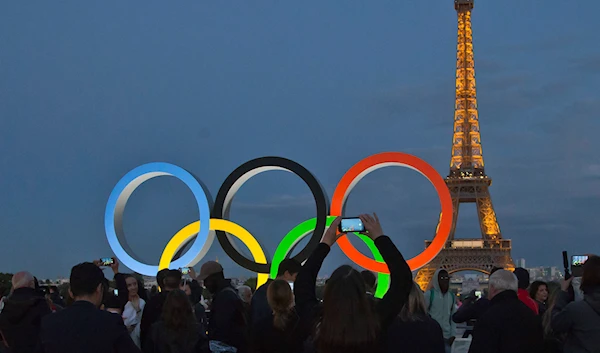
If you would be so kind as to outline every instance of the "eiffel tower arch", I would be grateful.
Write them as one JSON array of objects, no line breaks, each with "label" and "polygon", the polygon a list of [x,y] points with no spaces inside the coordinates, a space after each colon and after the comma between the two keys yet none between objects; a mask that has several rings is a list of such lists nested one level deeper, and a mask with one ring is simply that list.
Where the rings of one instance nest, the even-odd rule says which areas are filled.
[{"label": "eiffel tower arch", "polygon": [[[513,270],[514,265],[511,255],[511,240],[503,239],[492,203],[489,188],[492,182],[485,172],[482,151],[477,102],[471,20],[471,14],[474,4],[474,0],[454,0],[458,19],[456,77],[456,96],[454,114],[454,125],[450,171],[445,180],[450,191],[453,202],[453,223],[447,243],[440,253],[429,263],[419,270],[415,279],[422,289],[427,289],[435,271],[441,267],[451,273],[467,270],[477,271],[489,274],[493,266]],[[461,203],[476,203],[481,234],[481,238],[473,239],[455,238],[455,232]],[[430,245],[432,241],[425,241],[425,247]]]}]

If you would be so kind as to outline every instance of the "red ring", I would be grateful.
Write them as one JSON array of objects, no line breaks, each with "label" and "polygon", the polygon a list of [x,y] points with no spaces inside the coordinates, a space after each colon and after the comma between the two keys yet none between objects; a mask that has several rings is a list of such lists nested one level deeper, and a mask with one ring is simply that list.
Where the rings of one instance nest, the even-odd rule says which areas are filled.
[{"label": "red ring", "polygon": [[[340,217],[348,195],[352,189],[363,177],[376,170],[384,167],[393,165],[411,168],[421,173],[432,183],[440,199],[441,211],[438,228],[431,244],[421,253],[407,261],[412,271],[419,269],[435,258],[443,248],[449,236],[452,224],[453,210],[452,199],[448,188],[443,178],[433,167],[418,157],[409,154],[398,152],[385,152],[368,157],[360,161],[348,170],[336,187],[332,200],[331,215]],[[379,262],[362,254],[352,245],[347,236],[343,236],[338,239],[337,243],[345,254],[358,265],[368,270],[383,273],[390,274],[389,270],[385,262]]]}]

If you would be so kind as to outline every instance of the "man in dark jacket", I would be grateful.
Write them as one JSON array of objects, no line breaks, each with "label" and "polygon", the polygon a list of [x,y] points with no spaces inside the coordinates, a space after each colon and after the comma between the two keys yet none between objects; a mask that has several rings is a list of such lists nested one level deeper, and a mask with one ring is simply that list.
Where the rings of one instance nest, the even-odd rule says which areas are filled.
[{"label": "man in dark jacket", "polygon": [[64,310],[45,317],[42,321],[41,337],[44,353],[78,353],[82,352],[91,353],[141,353],[132,340],[120,316],[111,312],[99,310],[103,300],[104,293],[109,287],[101,269],[93,263],[87,262],[74,266],[70,276],[70,293],[74,300],[73,304]]},{"label": "man in dark jacket", "polygon": [[176,270],[160,270],[157,276],[157,280],[162,291],[149,300],[145,305],[140,326],[140,342],[141,340],[142,350],[146,344],[148,334],[150,333],[152,325],[156,322],[160,320],[162,314],[162,310],[168,294],[171,291],[179,289],[182,276],[180,271]]},{"label": "man in dark jacket", "polygon": [[475,327],[469,353],[536,353],[541,352],[543,341],[543,333],[540,318],[523,303],[517,297],[518,281],[514,274],[505,270],[500,270],[491,275],[489,281],[489,289],[490,307],[478,320]]},{"label": "man in dark jacket", "polygon": [[15,274],[12,278],[13,293],[5,303],[4,308],[0,314],[0,329],[13,353],[27,353],[39,351],[41,348],[41,343],[39,339],[40,334],[41,320],[46,315],[51,314],[51,310],[47,301],[43,294],[39,291],[35,291],[35,284],[33,275],[28,272],[20,272]]},{"label": "man in dark jacket", "polygon": [[[267,291],[269,284],[274,280],[270,279],[267,282],[256,290],[252,297],[250,309],[251,315],[250,321],[252,326],[256,325],[263,318],[271,315],[272,311],[267,300]],[[294,283],[297,275],[302,266],[297,260],[291,259],[285,259],[280,264],[278,268],[278,274],[276,279],[284,280],[290,283]]]},{"label": "man in dark jacket", "polygon": [[209,341],[210,347],[212,352],[230,351],[232,347],[236,348],[238,353],[246,353],[248,349],[247,327],[243,304],[241,299],[238,294],[236,289],[232,287],[230,280],[225,279],[222,266],[218,263],[214,261],[210,261],[203,264],[197,280],[204,280],[204,285],[210,292],[213,296],[208,327]]}]

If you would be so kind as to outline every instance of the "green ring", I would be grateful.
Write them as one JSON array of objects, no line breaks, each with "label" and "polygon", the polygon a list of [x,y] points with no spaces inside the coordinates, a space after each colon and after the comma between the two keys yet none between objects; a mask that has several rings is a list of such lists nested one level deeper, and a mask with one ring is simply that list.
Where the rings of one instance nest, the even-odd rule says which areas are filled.
[{"label": "green ring", "polygon": [[[276,278],[279,266],[279,265],[288,255],[290,251],[299,241],[312,232],[313,232],[316,226],[316,218],[311,219],[303,222],[291,230],[280,242],[274,254],[270,272],[270,276],[272,279]],[[382,298],[389,288],[390,280],[390,274],[378,273],[378,278],[376,291],[374,295],[377,298]],[[353,233],[356,235],[366,244],[377,262],[384,262],[383,258],[379,251],[372,240],[363,234]],[[338,217],[335,216],[327,216],[326,227],[329,227],[333,221]]]}]

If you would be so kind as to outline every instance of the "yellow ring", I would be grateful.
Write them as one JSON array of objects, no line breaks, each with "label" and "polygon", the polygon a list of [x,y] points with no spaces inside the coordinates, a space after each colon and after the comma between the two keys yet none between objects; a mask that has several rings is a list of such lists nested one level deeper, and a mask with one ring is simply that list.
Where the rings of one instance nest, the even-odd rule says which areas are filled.
[{"label": "yellow ring", "polygon": [[[210,219],[209,229],[212,231],[220,230],[230,234],[238,238],[248,247],[255,262],[260,263],[267,264],[267,260],[263,250],[256,239],[245,229],[239,225],[228,220],[220,219]],[[168,268],[176,252],[198,233],[200,229],[200,221],[196,221],[184,227],[173,236],[165,248],[161,256],[159,263],[159,271]],[[269,275],[266,273],[258,273],[257,282],[257,288],[267,282]]]}]

